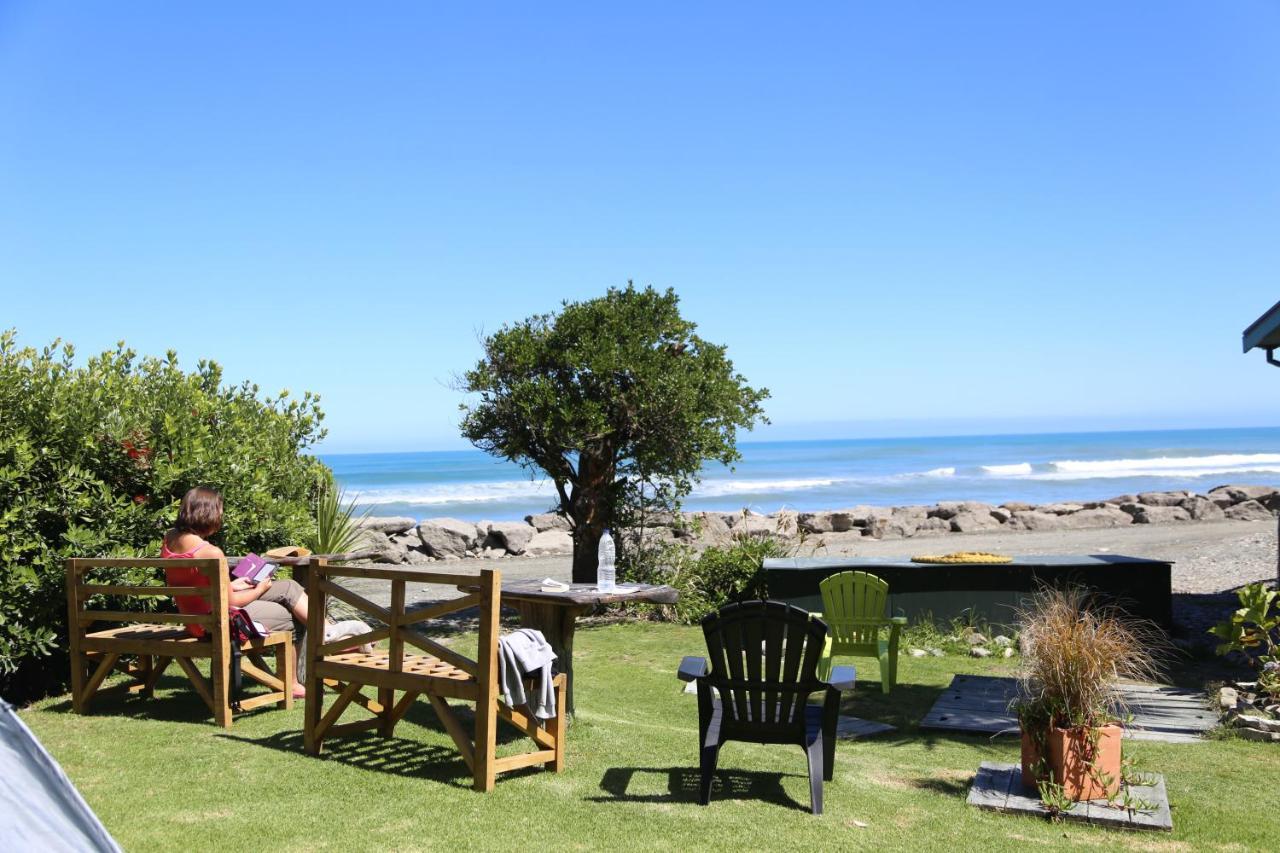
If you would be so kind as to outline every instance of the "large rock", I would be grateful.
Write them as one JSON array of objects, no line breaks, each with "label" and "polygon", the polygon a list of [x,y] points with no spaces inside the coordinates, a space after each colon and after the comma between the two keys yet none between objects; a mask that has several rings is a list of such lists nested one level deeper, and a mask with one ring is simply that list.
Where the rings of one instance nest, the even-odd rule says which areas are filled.
[{"label": "large rock", "polygon": [[1011,513],[1034,510],[1036,509],[1035,505],[1029,503],[1018,501],[1007,501],[1000,506]]},{"label": "large rock", "polygon": [[537,531],[530,525],[523,522],[489,522],[486,543],[489,547],[500,547],[510,554],[519,555],[524,553],[528,544]]},{"label": "large rock", "polygon": [[552,529],[536,533],[527,543],[524,550],[526,556],[535,557],[555,556],[573,554],[573,540],[571,534],[565,531]]},{"label": "large rock", "polygon": [[1233,520],[1248,521],[1255,521],[1268,520],[1273,517],[1271,511],[1256,500],[1248,500],[1227,508],[1224,512],[1225,517]]},{"label": "large rock", "polygon": [[927,517],[918,524],[914,535],[918,537],[943,535],[951,533],[951,523],[949,520],[933,517]]},{"label": "large rock", "polygon": [[972,501],[942,501],[928,511],[929,516],[951,520],[962,513],[968,513],[976,515],[989,514],[993,507],[988,504]]},{"label": "large rock", "polygon": [[969,533],[993,530],[1001,527],[1001,523],[989,512],[975,512],[963,511],[949,519],[953,531],[959,533]]},{"label": "large rock", "polygon": [[704,543],[713,544],[724,544],[730,537],[730,527],[721,513],[697,512],[690,516],[691,523],[697,531],[698,539]]},{"label": "large rock", "polygon": [[1116,507],[1107,505],[1102,507],[1086,509],[1064,516],[1058,516],[1066,529],[1095,528],[1105,528],[1131,525],[1134,521],[1134,517]]},{"label": "large rock", "polygon": [[1276,488],[1272,486],[1254,485],[1226,485],[1212,488],[1208,493],[1208,498],[1223,508],[1251,500],[1260,502],[1276,493]]},{"label": "large rock", "polygon": [[1172,491],[1168,492],[1145,492],[1139,494],[1137,503],[1148,506],[1165,507],[1171,507],[1180,506],[1188,497],[1192,497],[1191,493],[1183,491]]},{"label": "large rock", "polygon": [[1050,513],[1057,515],[1067,515],[1078,512],[1084,509],[1083,505],[1078,503],[1059,502],[1039,506],[1037,510],[1041,512]]},{"label": "large rock", "polygon": [[1219,520],[1226,518],[1223,509],[1207,497],[1197,496],[1185,499],[1181,505],[1194,520]]},{"label": "large rock", "polygon": [[417,524],[417,520],[407,517],[383,517],[372,516],[358,520],[357,525],[360,529],[380,531],[389,535],[402,533],[412,530]]},{"label": "large rock", "polygon": [[407,547],[401,542],[394,541],[385,533],[379,530],[367,529],[360,532],[355,548],[359,550],[372,550],[376,553],[371,557],[375,562],[397,564],[407,562]]},{"label": "large rock", "polygon": [[1066,525],[1062,517],[1051,513],[1047,513],[1036,510],[1016,511],[1008,524],[1010,528],[1032,530],[1057,530],[1064,529]]},{"label": "large rock", "polygon": [[797,515],[797,524],[802,531],[809,533],[818,534],[836,532],[833,523],[834,512],[804,512]]},{"label": "large rock", "polygon": [[478,537],[477,526],[473,523],[451,518],[444,517],[423,520],[417,527],[419,537],[428,554],[437,558],[453,557],[460,558],[469,550],[476,546]]},{"label": "large rock", "polygon": [[1105,503],[1116,505],[1120,505],[1130,503],[1138,503],[1138,496],[1133,494],[1123,494],[1105,500]]},{"label": "large rock", "polygon": [[1190,520],[1190,515],[1187,510],[1180,506],[1150,505],[1139,503],[1128,503],[1120,505],[1120,509],[1133,517],[1135,523],[1144,524],[1159,524]]},{"label": "large rock", "polygon": [[554,530],[571,531],[572,525],[568,517],[559,513],[543,513],[525,516],[525,520],[537,532],[542,532],[548,530]]}]

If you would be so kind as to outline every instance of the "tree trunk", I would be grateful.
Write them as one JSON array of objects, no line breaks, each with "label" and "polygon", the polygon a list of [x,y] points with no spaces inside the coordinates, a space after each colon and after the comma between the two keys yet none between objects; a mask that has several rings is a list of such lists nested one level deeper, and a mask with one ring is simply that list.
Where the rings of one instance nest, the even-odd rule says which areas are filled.
[{"label": "tree trunk", "polygon": [[573,519],[574,554],[573,558],[572,577],[574,583],[597,583],[597,577],[599,540],[609,524],[611,509],[609,498],[609,488],[612,483],[612,470],[610,465],[592,455],[584,453],[579,456],[578,482],[573,491],[569,513]]}]

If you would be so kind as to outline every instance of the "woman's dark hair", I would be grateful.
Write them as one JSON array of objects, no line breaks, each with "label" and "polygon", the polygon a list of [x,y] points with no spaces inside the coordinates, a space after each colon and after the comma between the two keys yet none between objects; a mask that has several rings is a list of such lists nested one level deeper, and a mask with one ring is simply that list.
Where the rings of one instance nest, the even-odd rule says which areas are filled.
[{"label": "woman's dark hair", "polygon": [[179,510],[175,527],[180,532],[185,532],[204,537],[214,534],[221,528],[223,516],[223,503],[221,495],[217,490],[206,487],[196,487],[191,489],[184,495]]}]

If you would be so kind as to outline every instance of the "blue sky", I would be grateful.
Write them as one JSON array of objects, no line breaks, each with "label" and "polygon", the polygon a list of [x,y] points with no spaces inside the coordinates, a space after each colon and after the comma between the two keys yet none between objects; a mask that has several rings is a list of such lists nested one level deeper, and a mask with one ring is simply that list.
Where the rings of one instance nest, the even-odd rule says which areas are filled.
[{"label": "blue sky", "polygon": [[142,352],[221,361],[229,379],[321,393],[331,432],[327,451],[461,447],[452,378],[479,357],[479,334],[629,280],[678,290],[684,310],[753,383],[771,388],[769,438],[1049,429],[1280,424],[1280,371],[1239,352],[1240,331],[1280,297],[1280,5],[1271,2],[1183,3],[492,4],[174,3],[86,4],[0,0],[0,323],[32,345],[63,337],[88,354],[123,338]]}]

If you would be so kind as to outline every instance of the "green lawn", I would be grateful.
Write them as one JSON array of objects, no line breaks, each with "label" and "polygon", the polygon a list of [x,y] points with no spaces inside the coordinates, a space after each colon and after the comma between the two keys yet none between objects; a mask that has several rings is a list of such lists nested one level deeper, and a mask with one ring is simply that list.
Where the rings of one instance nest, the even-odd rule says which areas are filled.
[{"label": "green lawn", "polygon": [[817,849],[1012,850],[1044,845],[1075,848],[1275,849],[1280,829],[1273,796],[1280,787],[1280,749],[1230,738],[1195,744],[1126,743],[1127,754],[1166,776],[1175,827],[1172,834],[1114,832],[977,811],[964,804],[968,785],[980,761],[1017,761],[1015,742],[921,732],[914,727],[955,672],[1004,674],[1009,663],[960,657],[901,659],[898,687],[889,698],[880,694],[875,662],[859,662],[862,681],[845,708],[856,715],[896,724],[899,731],[864,741],[842,741],[838,746],[834,781],[827,784],[824,816],[809,815],[805,760],[800,748],[730,744],[722,751],[720,777],[710,807],[696,805],[696,698],[681,693],[674,669],[684,653],[702,653],[700,631],[666,624],[626,623],[582,628],[577,638],[577,719],[570,728],[567,771],[558,776],[537,769],[500,777],[491,795],[473,793],[466,769],[423,700],[390,741],[369,733],[327,743],[324,758],[310,758],[301,749],[302,711],[260,711],[238,718],[230,732],[216,729],[180,677],[167,677],[155,700],[101,698],[92,717],[73,716],[65,697],[45,701],[21,713],[125,849],[362,850],[366,849],[721,848]]}]

